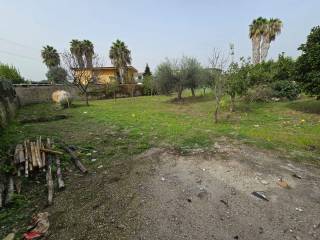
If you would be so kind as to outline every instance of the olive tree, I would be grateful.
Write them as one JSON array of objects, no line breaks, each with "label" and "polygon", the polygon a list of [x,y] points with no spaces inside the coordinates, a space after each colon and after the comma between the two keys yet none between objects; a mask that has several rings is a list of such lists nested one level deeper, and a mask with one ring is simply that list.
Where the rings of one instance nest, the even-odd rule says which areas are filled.
[{"label": "olive tree", "polygon": [[155,73],[155,77],[156,83],[160,92],[168,94],[168,93],[175,92],[177,93],[177,99],[180,100],[182,99],[182,93],[185,88],[190,88],[194,96],[194,89],[198,86],[202,68],[199,62],[195,58],[183,56],[180,60],[172,60],[166,59],[166,61],[160,64],[157,68]]}]

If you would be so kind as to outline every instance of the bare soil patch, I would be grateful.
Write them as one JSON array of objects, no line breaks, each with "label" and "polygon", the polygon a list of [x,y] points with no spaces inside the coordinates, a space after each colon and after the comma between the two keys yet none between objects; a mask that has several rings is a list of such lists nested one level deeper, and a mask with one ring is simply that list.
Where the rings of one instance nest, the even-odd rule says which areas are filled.
[{"label": "bare soil patch", "polygon": [[[292,162],[268,151],[263,151],[238,143],[229,143],[224,139],[215,145],[215,151],[208,152],[196,151],[187,155],[165,149],[153,148],[138,156],[124,161],[116,161],[106,169],[97,169],[86,175],[70,172],[69,176],[72,180],[65,191],[56,196],[54,206],[49,208],[51,225],[49,239],[155,239],[194,239],[291,239],[320,239],[320,169],[307,165]],[[264,201],[252,195],[252,191],[264,191],[270,201]],[[281,177],[288,182],[290,189],[281,188],[276,182]],[[293,174],[299,175],[303,179],[295,178]]]}]

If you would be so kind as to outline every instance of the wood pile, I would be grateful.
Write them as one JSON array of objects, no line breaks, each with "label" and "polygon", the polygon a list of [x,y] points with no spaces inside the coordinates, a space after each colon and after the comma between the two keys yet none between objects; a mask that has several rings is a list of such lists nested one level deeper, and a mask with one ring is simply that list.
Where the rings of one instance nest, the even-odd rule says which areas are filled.
[{"label": "wood pile", "polygon": [[[8,178],[7,183],[7,187],[2,183],[0,181],[0,208],[11,201],[15,188],[18,195],[21,191],[21,176],[29,177],[30,175],[34,175],[40,172],[46,172],[46,179],[48,191],[48,203],[50,206],[53,202],[54,183],[52,169],[54,163],[56,166],[56,177],[59,189],[63,189],[65,186],[62,175],[60,157],[64,153],[53,149],[53,141],[49,138],[43,139],[39,136],[36,140],[32,141],[28,139],[23,142],[23,143],[16,145],[12,160],[13,172]],[[82,173],[86,173],[87,169],[83,165],[71,148],[67,146],[63,146],[63,149],[69,154],[71,159]]]}]

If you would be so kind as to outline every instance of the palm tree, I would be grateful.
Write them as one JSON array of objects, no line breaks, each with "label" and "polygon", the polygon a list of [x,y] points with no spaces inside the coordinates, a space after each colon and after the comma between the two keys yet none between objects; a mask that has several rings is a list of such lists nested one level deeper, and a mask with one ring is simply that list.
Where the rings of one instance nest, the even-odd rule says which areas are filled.
[{"label": "palm tree", "polygon": [[267,23],[263,32],[262,44],[261,47],[261,61],[265,61],[270,47],[271,42],[275,40],[276,36],[281,33],[282,23],[282,22],[280,19],[276,18],[271,18]]},{"label": "palm tree", "polygon": [[83,54],[84,56],[84,51],[82,42],[78,40],[73,39],[70,43],[70,51],[72,55],[76,58],[79,68],[81,68],[85,67],[84,63]]},{"label": "palm tree", "polygon": [[120,41],[119,39],[114,42],[113,43],[111,47],[109,52],[109,56],[113,65],[116,67],[120,77],[120,82],[123,83],[124,83],[124,77],[126,76],[127,70],[127,65],[130,65],[131,63],[131,52],[127,47],[123,41]]},{"label": "palm tree", "polygon": [[56,67],[60,65],[60,58],[59,54],[56,49],[51,46],[47,45],[46,47],[45,45],[41,51],[41,55],[43,59],[43,63],[45,63],[45,64],[49,69],[53,67]]},{"label": "palm tree", "polygon": [[94,47],[91,41],[87,40],[83,40],[82,42],[83,52],[84,50],[84,55],[86,62],[86,67],[91,68],[92,68],[93,64],[92,62],[93,60],[94,51]]},{"label": "palm tree", "polygon": [[261,58],[260,49],[261,51],[261,42],[263,33],[265,29],[265,26],[268,20],[264,18],[260,17],[258,18],[253,20],[253,21],[249,26],[249,36],[252,41],[252,60],[253,64],[256,64],[260,62]]}]

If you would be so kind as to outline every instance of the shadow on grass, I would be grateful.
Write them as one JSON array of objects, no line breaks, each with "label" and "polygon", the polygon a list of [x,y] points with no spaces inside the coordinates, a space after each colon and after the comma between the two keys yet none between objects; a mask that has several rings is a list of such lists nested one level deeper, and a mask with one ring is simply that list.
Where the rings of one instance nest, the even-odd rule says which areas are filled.
[{"label": "shadow on grass", "polygon": [[293,110],[307,113],[320,114],[320,101],[312,99],[304,101],[292,102],[287,104],[287,107]]},{"label": "shadow on grass", "polygon": [[215,99],[212,96],[208,95],[204,96],[196,96],[192,97],[192,96],[187,97],[183,97],[182,99],[175,98],[168,100],[168,103],[179,104],[190,104],[202,102],[212,101]]}]

